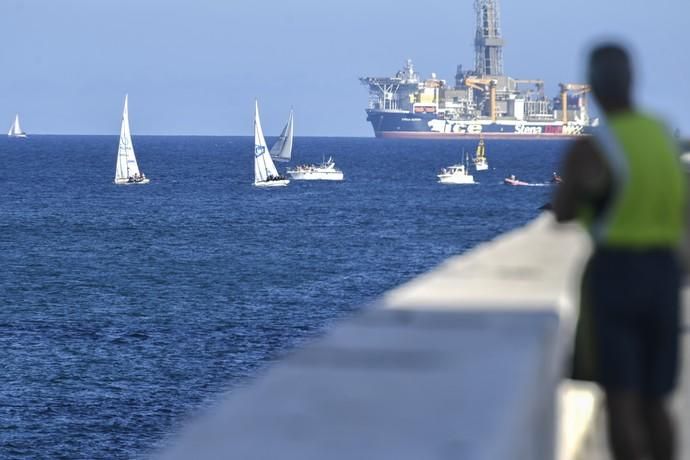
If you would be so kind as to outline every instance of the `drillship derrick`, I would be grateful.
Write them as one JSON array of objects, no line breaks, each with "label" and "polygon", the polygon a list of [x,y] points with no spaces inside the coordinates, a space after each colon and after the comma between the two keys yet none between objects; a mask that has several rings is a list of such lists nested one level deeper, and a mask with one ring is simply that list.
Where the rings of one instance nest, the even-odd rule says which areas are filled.
[{"label": "drillship derrick", "polygon": [[499,0],[475,0],[476,26],[474,46],[475,50],[474,70],[466,71],[458,64],[453,86],[431,74],[430,78],[422,79],[415,70],[412,61],[408,58],[402,70],[391,77],[364,77],[359,80],[369,87],[370,94],[366,120],[371,122],[377,137],[435,138],[461,137],[477,138],[481,135],[488,138],[554,139],[586,135],[598,121],[589,119],[585,95],[589,90],[589,86],[572,83],[560,83],[561,91],[557,97],[549,98],[544,94],[544,81],[540,79],[516,79],[504,74],[503,61],[504,40],[501,34]]}]

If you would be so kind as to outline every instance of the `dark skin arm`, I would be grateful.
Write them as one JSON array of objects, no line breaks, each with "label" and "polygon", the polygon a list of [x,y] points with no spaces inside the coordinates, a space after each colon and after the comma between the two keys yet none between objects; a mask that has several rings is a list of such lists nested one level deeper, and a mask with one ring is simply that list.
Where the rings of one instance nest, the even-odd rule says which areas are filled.
[{"label": "dark skin arm", "polygon": [[610,169],[596,145],[591,139],[585,138],[574,142],[566,154],[563,162],[562,171],[563,183],[558,186],[553,200],[553,210],[559,223],[574,220],[578,215],[578,211],[582,205],[591,204],[596,208],[602,206],[606,199],[612,186],[612,177]]}]

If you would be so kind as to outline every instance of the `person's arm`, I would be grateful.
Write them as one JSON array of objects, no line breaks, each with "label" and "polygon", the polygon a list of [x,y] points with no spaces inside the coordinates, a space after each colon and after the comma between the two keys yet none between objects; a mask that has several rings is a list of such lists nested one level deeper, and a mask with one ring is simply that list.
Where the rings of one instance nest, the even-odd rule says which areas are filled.
[{"label": "person's arm", "polygon": [[610,170],[599,151],[595,143],[589,139],[582,139],[575,142],[567,152],[563,164],[562,183],[557,187],[553,202],[553,209],[558,222],[564,222],[576,219],[581,206],[585,204],[600,205],[609,191],[611,182],[611,175]]}]

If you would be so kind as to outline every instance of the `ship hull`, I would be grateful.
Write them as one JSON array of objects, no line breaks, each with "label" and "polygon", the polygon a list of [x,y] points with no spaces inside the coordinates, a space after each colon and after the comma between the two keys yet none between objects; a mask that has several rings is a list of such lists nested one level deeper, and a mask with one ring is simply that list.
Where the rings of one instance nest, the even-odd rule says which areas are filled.
[{"label": "ship hull", "polygon": [[556,140],[572,139],[592,134],[592,126],[574,122],[565,123],[559,122],[527,122],[513,120],[493,122],[489,120],[464,120],[460,121],[440,119],[436,114],[384,111],[368,109],[367,114],[367,119],[372,125],[376,137],[381,138],[416,139],[477,139],[481,137],[488,139]]}]

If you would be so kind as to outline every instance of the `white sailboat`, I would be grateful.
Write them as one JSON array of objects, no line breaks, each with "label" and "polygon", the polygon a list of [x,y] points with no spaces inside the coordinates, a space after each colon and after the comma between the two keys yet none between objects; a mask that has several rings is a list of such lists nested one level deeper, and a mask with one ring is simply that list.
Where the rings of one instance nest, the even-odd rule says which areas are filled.
[{"label": "white sailboat", "polygon": [[293,111],[291,109],[288,120],[279,137],[275,144],[270,148],[270,154],[274,160],[281,162],[287,162],[291,160],[291,156],[293,144],[293,130],[294,132],[293,122],[294,116]]},{"label": "white sailboat", "polygon": [[132,142],[128,114],[128,97],[126,94],[122,118],[121,130],[120,134],[114,183],[119,185],[146,184],[150,182],[140,170],[136,158]]},{"label": "white sailboat", "polygon": [[26,133],[22,131],[19,120],[18,114],[16,114],[15,119],[8,132],[8,137],[15,138],[25,138],[27,137]]},{"label": "white sailboat", "polygon": [[290,181],[279,174],[273,162],[263,134],[259,116],[258,101],[255,101],[254,142],[254,170],[255,174],[254,185],[258,187],[265,187],[286,186]]}]

